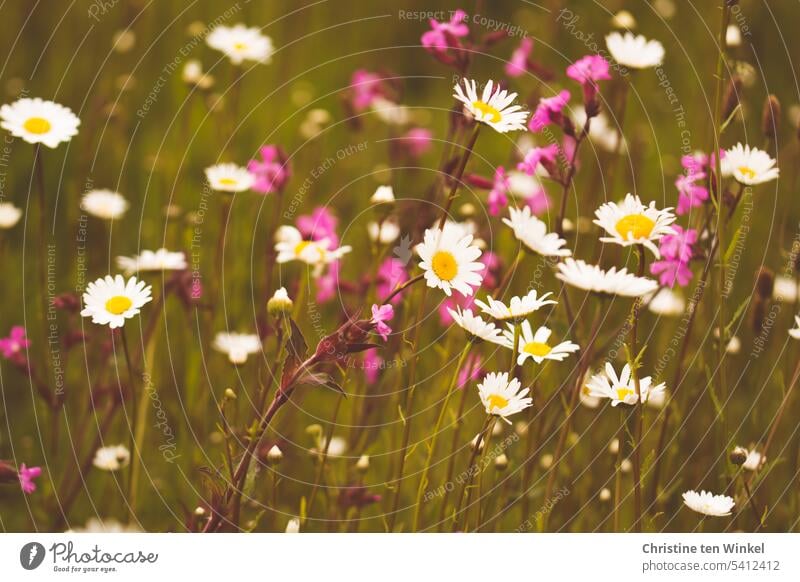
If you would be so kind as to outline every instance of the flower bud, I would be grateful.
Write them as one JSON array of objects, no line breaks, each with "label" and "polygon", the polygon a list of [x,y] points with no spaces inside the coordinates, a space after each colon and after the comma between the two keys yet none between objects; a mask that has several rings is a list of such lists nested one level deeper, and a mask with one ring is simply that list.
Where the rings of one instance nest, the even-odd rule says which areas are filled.
[{"label": "flower bud", "polygon": [[767,139],[775,140],[778,133],[781,121],[781,106],[779,100],[774,94],[769,94],[765,100],[762,111],[762,115],[761,126],[762,132]]},{"label": "flower bud", "polygon": [[268,300],[267,306],[267,310],[269,314],[276,318],[290,313],[293,308],[293,301],[289,298],[287,290],[283,287],[282,287],[275,291],[273,297]]},{"label": "flower bud", "polygon": [[358,471],[362,473],[366,472],[369,468],[370,464],[369,457],[368,455],[361,455],[357,462],[355,466]]},{"label": "flower bud", "polygon": [[194,511],[194,515],[198,517],[202,517],[206,515],[206,510],[201,506],[197,506]]},{"label": "flower bud", "polygon": [[283,457],[283,453],[277,445],[273,445],[267,453],[267,459],[268,463],[272,465],[276,465],[282,461]]},{"label": "flower bud", "polygon": [[730,452],[729,457],[731,463],[737,466],[743,465],[746,461],[749,453],[745,448],[737,446]]},{"label": "flower bud", "polygon": [[736,108],[740,103],[739,96],[741,92],[743,83],[739,76],[733,75],[730,80],[724,96],[722,115],[723,120],[727,120],[733,113]]},{"label": "flower bud", "polygon": [[756,289],[759,297],[766,300],[772,296],[774,287],[775,278],[771,270],[765,267],[761,267],[757,276]]},{"label": "flower bud", "polygon": [[611,499],[611,492],[608,488],[603,488],[599,494],[599,500],[605,502]]},{"label": "flower bud", "polygon": [[377,188],[375,192],[370,199],[370,202],[374,204],[391,204],[395,202],[395,198],[393,192],[393,188],[390,186],[382,185]]},{"label": "flower bud", "polygon": [[503,453],[496,457],[494,463],[495,469],[499,471],[504,471],[508,466],[508,460],[507,456]]},{"label": "flower bud", "polygon": [[224,392],[224,399],[227,400],[236,400],[237,397],[235,391],[230,388],[226,388]]}]

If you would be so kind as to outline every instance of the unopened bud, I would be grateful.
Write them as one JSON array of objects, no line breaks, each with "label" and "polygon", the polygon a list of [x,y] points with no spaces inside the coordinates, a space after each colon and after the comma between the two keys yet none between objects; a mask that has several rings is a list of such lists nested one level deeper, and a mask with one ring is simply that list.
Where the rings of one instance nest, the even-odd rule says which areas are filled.
[{"label": "unopened bud", "polygon": [[236,394],[234,390],[230,388],[226,388],[224,392],[224,398],[227,400],[234,400],[237,398]]},{"label": "unopened bud", "polygon": [[505,454],[501,454],[495,458],[494,464],[495,468],[499,471],[504,471],[508,466],[508,459]]},{"label": "unopened bud", "polygon": [[735,75],[731,77],[724,96],[722,115],[723,120],[727,120],[732,115],[734,111],[740,103],[739,96],[742,89],[742,79],[738,76]]},{"label": "unopened bud", "polygon": [[361,455],[357,462],[355,466],[358,471],[362,473],[366,472],[369,468],[370,464],[369,455]]},{"label": "unopened bud", "polygon": [[194,515],[198,517],[202,517],[206,514],[206,510],[201,506],[197,506],[194,511]]},{"label": "unopened bud", "polygon": [[759,296],[763,299],[769,299],[773,294],[775,278],[771,270],[765,267],[761,267],[757,276],[756,289]]},{"label": "unopened bud", "polygon": [[743,465],[746,461],[748,457],[749,452],[744,447],[736,446],[730,453],[729,458],[732,464],[739,466]]},{"label": "unopened bud", "polygon": [[282,287],[275,291],[273,297],[268,300],[267,307],[268,313],[274,317],[278,317],[290,313],[293,308],[293,301],[289,298],[287,290],[283,287]]},{"label": "unopened bud", "polygon": [[267,453],[267,460],[271,465],[276,465],[282,461],[283,457],[283,453],[277,445],[273,445]]},{"label": "unopened bud", "polygon": [[377,188],[375,192],[369,200],[374,204],[391,204],[395,202],[395,197],[391,186],[382,185]]},{"label": "unopened bud", "polygon": [[604,488],[599,492],[599,497],[600,501],[605,502],[611,499],[611,492],[608,488]]},{"label": "unopened bud", "polygon": [[781,106],[779,100],[774,94],[769,94],[766,99],[763,106],[761,128],[765,137],[772,140],[776,139],[781,121]]}]

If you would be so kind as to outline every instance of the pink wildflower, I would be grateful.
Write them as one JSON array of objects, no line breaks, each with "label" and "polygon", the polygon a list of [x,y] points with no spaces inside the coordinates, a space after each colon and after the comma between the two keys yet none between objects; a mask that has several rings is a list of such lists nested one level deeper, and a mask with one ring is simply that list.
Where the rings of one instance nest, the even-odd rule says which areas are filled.
[{"label": "pink wildflower", "polygon": [[570,98],[570,92],[566,90],[562,90],[559,94],[553,97],[540,99],[539,103],[534,113],[529,122],[528,127],[531,132],[538,133],[546,126],[552,123],[560,124],[563,118],[562,111],[567,104]]},{"label": "pink wildflower", "polygon": [[26,329],[22,326],[13,326],[8,337],[4,338],[0,338],[0,351],[4,357],[8,359],[14,357],[29,346],[30,342],[26,337]]},{"label": "pink wildflower", "polygon": [[31,494],[35,491],[37,487],[34,480],[40,476],[42,471],[40,467],[32,467],[28,468],[24,463],[20,466],[19,473],[19,482],[24,493]]},{"label": "pink wildflower", "polygon": [[511,77],[518,77],[523,75],[528,69],[527,62],[533,48],[533,40],[528,37],[524,37],[517,48],[513,51],[511,58],[505,67],[506,74]]},{"label": "pink wildflower", "polygon": [[391,320],[395,314],[391,304],[382,305],[380,306],[373,304],[371,309],[372,311],[372,321],[375,325],[375,331],[381,336],[384,341],[387,341],[388,336],[393,330],[384,322]]},{"label": "pink wildflower", "polygon": [[247,169],[253,175],[255,180],[252,189],[257,192],[265,194],[282,191],[290,177],[290,170],[286,156],[280,147],[275,145],[268,145],[261,148],[261,160],[252,160],[248,162]]}]

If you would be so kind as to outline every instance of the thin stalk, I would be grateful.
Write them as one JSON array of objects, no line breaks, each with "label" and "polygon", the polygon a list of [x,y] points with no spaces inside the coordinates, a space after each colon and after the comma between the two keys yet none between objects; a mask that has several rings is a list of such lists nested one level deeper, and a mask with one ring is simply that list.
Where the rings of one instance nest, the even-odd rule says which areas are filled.
[{"label": "thin stalk", "polygon": [[[637,298],[634,304],[632,314],[633,321],[630,335],[631,349],[630,357],[635,360],[631,364],[631,371],[634,382],[637,399],[635,404],[634,439],[632,456],[634,483],[634,492],[635,514],[634,529],[637,533],[641,533],[642,502],[641,485],[641,458],[640,453],[643,428],[643,405],[639,375],[637,367],[638,351],[638,345],[637,336],[639,309],[642,303],[641,298]],[[637,245],[639,259],[638,276],[642,277],[645,271],[646,259],[644,245]]]},{"label": "thin stalk", "polygon": [[134,481],[135,477],[138,473],[138,465],[140,452],[136,449],[135,430],[138,417],[136,399],[136,383],[134,379],[135,375],[127,340],[124,325],[120,330],[121,339],[128,372],[131,407],[131,422],[129,427],[130,433],[130,444],[129,448],[131,457],[128,475],[128,482],[127,486],[128,494],[129,516],[128,515],[129,522],[135,518],[134,507],[134,503],[131,503],[131,495],[135,494],[134,489]]},{"label": "thin stalk", "polygon": [[428,477],[439,433],[442,423],[447,411],[449,402],[457,384],[459,373],[462,366],[472,346],[472,342],[467,342],[455,366],[446,395],[435,424],[430,441],[427,445],[428,451],[423,470],[421,475],[416,498],[414,512],[412,531],[418,531],[422,502],[423,493],[428,483]]},{"label": "thin stalk", "polygon": [[314,484],[310,494],[307,509],[307,513],[309,517],[321,483],[326,461],[327,460],[330,446],[337,423],[338,415],[343,397],[340,395],[337,399],[332,419],[330,425],[329,433],[326,439],[324,449],[321,453],[318,465]]},{"label": "thin stalk", "polygon": [[466,478],[457,498],[453,517],[452,532],[458,531],[459,520],[459,516],[465,495],[472,481],[472,477],[477,467],[476,461],[481,450],[481,445],[487,437],[491,430],[494,424],[494,415],[487,415],[485,422],[475,442],[468,464],[468,468],[466,472]]}]

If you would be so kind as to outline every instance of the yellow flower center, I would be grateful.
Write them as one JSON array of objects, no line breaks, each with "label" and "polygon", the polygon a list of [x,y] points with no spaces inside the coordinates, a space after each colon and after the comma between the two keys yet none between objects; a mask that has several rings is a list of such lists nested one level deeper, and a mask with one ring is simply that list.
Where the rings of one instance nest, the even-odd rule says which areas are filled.
[{"label": "yellow flower center", "polygon": [[47,133],[51,130],[51,123],[46,119],[39,117],[31,117],[24,122],[23,126],[27,132],[40,135]]},{"label": "yellow flower center", "polygon": [[523,351],[534,356],[543,357],[547,355],[551,352],[552,348],[548,344],[539,342],[529,342],[523,347]]},{"label": "yellow flower center", "polygon": [[457,275],[458,269],[457,263],[453,254],[447,251],[437,251],[432,258],[432,269],[438,278],[444,281],[451,281]]},{"label": "yellow flower center", "polygon": [[242,42],[238,42],[233,45],[234,49],[238,51],[241,51],[246,49],[247,48],[247,44]]},{"label": "yellow flower center", "polygon": [[648,238],[655,224],[655,222],[643,214],[631,214],[625,216],[617,222],[616,227],[617,232],[626,240],[633,239],[639,239]]},{"label": "yellow flower center", "polygon": [[509,402],[507,399],[497,394],[490,394],[487,399],[488,401],[490,410],[494,410],[496,409],[501,410],[507,406]]},{"label": "yellow flower center", "polygon": [[754,179],[756,176],[756,172],[752,169],[746,166],[741,166],[737,169],[743,177],[747,179]]},{"label": "yellow flower center", "polygon": [[502,120],[502,116],[500,112],[495,108],[488,104],[484,102],[479,100],[472,103],[473,107],[477,110],[482,114],[484,120],[487,120],[493,123],[497,123]]},{"label": "yellow flower center", "polygon": [[115,315],[120,315],[129,309],[132,305],[132,301],[126,296],[117,295],[111,298],[106,302],[105,307],[107,311]]},{"label": "yellow flower center", "polygon": [[228,186],[234,186],[238,183],[235,179],[231,178],[222,178],[218,180],[220,184]]},{"label": "yellow flower center", "polygon": [[627,388],[619,388],[616,390],[617,394],[617,399],[620,401],[625,401],[626,398],[634,393],[633,391]]},{"label": "yellow flower center", "polygon": [[325,249],[316,244],[312,241],[300,241],[295,247],[294,251],[296,256],[299,257],[305,252],[308,247],[312,247],[317,251],[318,255],[318,260],[322,262],[325,258]]}]

